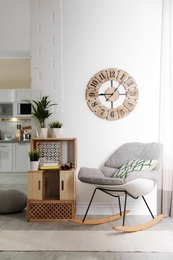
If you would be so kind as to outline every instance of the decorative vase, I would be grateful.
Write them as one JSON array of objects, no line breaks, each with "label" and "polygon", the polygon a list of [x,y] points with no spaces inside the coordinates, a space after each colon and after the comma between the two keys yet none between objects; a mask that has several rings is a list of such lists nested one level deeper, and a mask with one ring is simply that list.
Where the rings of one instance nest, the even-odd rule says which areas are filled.
[{"label": "decorative vase", "polygon": [[37,137],[42,138],[47,138],[48,134],[48,128],[38,128],[37,127],[36,132]]},{"label": "decorative vase", "polygon": [[30,161],[30,170],[33,171],[37,171],[39,167],[39,161]]},{"label": "decorative vase", "polygon": [[63,134],[63,129],[61,128],[51,128],[51,137],[54,138],[61,138]]}]

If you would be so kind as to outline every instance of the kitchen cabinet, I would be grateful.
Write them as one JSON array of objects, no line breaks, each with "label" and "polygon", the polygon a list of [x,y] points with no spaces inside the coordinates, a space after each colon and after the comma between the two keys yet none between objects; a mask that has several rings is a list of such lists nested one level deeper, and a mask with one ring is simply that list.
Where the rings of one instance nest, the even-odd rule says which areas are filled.
[{"label": "kitchen cabinet", "polygon": [[28,153],[30,150],[30,143],[26,143],[23,141],[15,143],[8,143],[4,142],[0,143],[0,172],[7,172],[11,173],[15,172],[19,173],[20,172],[27,172],[29,168],[29,160]]},{"label": "kitchen cabinet", "polygon": [[0,102],[4,102],[2,103],[9,102],[14,102],[14,89],[1,89],[0,92]]},{"label": "kitchen cabinet", "polygon": [[7,144],[4,143],[0,144],[0,172],[12,172],[12,144]]},{"label": "kitchen cabinet", "polygon": [[15,102],[22,101],[31,100],[31,89],[27,88],[23,89],[0,89],[0,102],[4,102],[2,103],[9,102]]},{"label": "kitchen cabinet", "polygon": [[19,101],[23,101],[30,100],[31,98],[31,89],[15,89],[14,92],[14,100],[15,102]]},{"label": "kitchen cabinet", "polygon": [[23,141],[23,142],[18,143],[14,143],[13,146],[13,164],[12,162],[13,168],[13,172],[27,172],[29,168],[29,160],[28,153],[30,150],[30,144]]}]

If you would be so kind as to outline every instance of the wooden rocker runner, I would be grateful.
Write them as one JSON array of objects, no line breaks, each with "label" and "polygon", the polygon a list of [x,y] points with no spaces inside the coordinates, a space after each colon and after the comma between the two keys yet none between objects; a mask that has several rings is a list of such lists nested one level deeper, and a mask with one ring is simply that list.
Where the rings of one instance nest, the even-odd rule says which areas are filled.
[{"label": "wooden rocker runner", "polygon": [[140,225],[132,226],[114,226],[113,229],[126,232],[132,232],[141,231],[149,228],[155,225],[159,222],[164,218],[164,215],[162,214],[158,215],[157,217],[150,221],[146,223]]},{"label": "wooden rocker runner", "polygon": [[[122,226],[114,226],[113,229],[125,232],[133,232],[143,230],[151,227],[163,219],[164,215],[162,214],[155,218],[148,205],[144,196],[150,193],[158,182],[158,178],[162,162],[163,146],[159,143],[140,143],[134,142],[125,144],[118,148],[109,158],[101,169],[81,167],[78,174],[79,180],[85,183],[94,185],[95,188],[84,216],[82,220],[80,219],[74,218],[68,221],[80,224],[101,224],[119,219],[121,217],[123,217]],[[106,218],[88,220],[86,217],[94,197],[97,190],[118,198],[119,208],[120,213]],[[142,198],[150,213],[153,219],[146,223],[135,226],[125,226],[125,218],[129,210],[126,210],[127,196],[131,197],[134,199]],[[120,195],[124,195],[124,210],[121,211]]]},{"label": "wooden rocker runner", "polygon": [[[119,213],[112,216],[103,218],[95,219],[89,219],[85,220],[87,219],[84,220],[76,218],[71,219],[68,221],[80,224],[95,225],[102,224],[114,221],[120,218],[124,215],[124,213],[123,211],[121,216]],[[130,212],[130,210],[129,212],[127,209],[126,214]]]}]

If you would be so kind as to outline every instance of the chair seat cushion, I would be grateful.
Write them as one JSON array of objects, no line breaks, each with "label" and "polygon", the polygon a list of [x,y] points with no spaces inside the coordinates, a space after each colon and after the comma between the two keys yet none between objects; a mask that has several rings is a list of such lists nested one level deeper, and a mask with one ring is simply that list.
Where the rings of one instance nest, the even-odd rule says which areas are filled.
[{"label": "chair seat cushion", "polygon": [[124,180],[120,178],[105,177],[101,170],[94,168],[81,167],[79,171],[78,177],[80,181],[87,183],[95,184],[100,185],[120,185],[124,183]]},{"label": "chair seat cushion", "polygon": [[119,178],[109,177],[105,177],[101,170],[94,168],[81,167],[79,171],[78,177],[80,181],[87,183],[99,185],[120,185],[125,184],[132,181],[136,179],[144,179],[153,180],[155,184],[156,183],[157,183],[159,177],[158,172],[157,170],[147,171],[142,171],[144,172],[138,171],[134,171],[129,174],[126,178]]}]

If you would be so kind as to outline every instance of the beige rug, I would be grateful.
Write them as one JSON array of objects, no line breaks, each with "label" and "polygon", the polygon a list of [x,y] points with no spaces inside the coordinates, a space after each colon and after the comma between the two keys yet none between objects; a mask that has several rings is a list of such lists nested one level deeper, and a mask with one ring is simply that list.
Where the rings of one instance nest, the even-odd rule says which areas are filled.
[{"label": "beige rug", "polygon": [[0,251],[48,251],[52,250],[57,251],[120,251],[133,252],[131,251],[140,252],[173,252],[173,231],[144,231],[132,233],[122,233],[115,231],[31,231],[33,230],[25,231],[0,231]]}]

